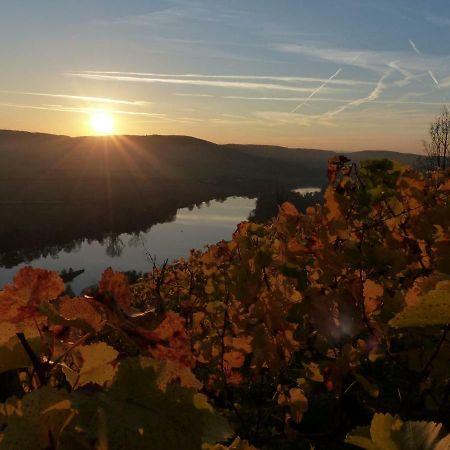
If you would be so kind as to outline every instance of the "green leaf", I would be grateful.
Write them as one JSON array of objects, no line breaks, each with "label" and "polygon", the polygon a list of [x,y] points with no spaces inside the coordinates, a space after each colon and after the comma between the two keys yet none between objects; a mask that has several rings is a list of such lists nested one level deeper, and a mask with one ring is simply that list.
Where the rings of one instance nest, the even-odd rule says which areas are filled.
[{"label": "green leaf", "polygon": [[73,393],[73,403],[77,406],[79,413],[75,419],[77,429],[86,434],[92,442],[99,443],[101,436],[107,436],[108,450],[130,449],[141,450],[147,449],[158,450],[176,449],[191,450],[200,450],[203,441],[213,443],[227,439],[230,434],[230,429],[225,419],[213,412],[205,397],[193,389],[186,389],[173,382],[163,391],[157,387],[158,374],[153,365],[148,363],[148,359],[128,358],[121,362],[115,379],[110,389],[93,396],[78,390]]},{"label": "green leaf", "polygon": [[42,387],[24,396],[21,400],[14,398],[9,399],[6,403],[0,405],[0,441],[0,450],[16,450],[58,448],[57,444],[62,430],[67,421],[72,417],[73,413],[67,392],[49,387]]},{"label": "green leaf", "polygon": [[388,323],[395,328],[432,326],[439,325],[444,325],[450,323],[450,282],[446,281],[437,284],[436,289],[429,292],[420,298],[418,302],[412,305],[408,305]]}]

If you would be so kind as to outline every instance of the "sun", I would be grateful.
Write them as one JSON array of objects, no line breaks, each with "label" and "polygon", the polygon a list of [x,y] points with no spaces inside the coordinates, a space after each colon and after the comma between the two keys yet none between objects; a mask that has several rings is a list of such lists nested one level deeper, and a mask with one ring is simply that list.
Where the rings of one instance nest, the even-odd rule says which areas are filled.
[{"label": "sun", "polygon": [[111,115],[104,111],[95,111],[91,113],[90,120],[90,124],[93,130],[96,134],[103,135],[108,135],[114,133],[114,121]]}]

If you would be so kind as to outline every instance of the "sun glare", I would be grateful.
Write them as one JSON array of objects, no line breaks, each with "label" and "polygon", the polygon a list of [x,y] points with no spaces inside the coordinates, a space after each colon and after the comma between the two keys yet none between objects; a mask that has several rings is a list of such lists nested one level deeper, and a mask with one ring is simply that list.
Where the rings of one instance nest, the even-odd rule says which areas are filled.
[{"label": "sun glare", "polygon": [[114,130],[114,122],[112,116],[106,112],[102,111],[96,111],[91,114],[90,121],[91,126],[93,130],[96,134],[104,135],[113,134]]}]

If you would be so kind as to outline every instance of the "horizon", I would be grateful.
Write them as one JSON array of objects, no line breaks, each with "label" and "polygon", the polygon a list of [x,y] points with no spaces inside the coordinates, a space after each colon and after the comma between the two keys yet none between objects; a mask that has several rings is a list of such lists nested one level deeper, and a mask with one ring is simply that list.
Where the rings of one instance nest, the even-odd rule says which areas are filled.
[{"label": "horizon", "polygon": [[111,134],[103,135],[93,134],[77,135],[59,134],[44,132],[24,130],[4,129],[0,129],[0,132],[24,133],[31,134],[42,134],[46,135],[71,138],[71,139],[84,138],[106,138],[114,140],[114,138],[129,137],[181,137],[193,139],[223,146],[231,145],[254,146],[259,146],[278,147],[293,150],[308,150],[330,152],[341,153],[376,152],[400,153],[411,154],[419,156],[424,154],[419,152],[402,152],[392,149],[379,149],[373,148],[348,150],[343,148],[339,149],[335,148],[323,148],[301,147],[295,147],[270,144],[260,144],[249,142],[227,142],[221,143],[199,137],[193,135],[181,134],[160,134],[156,133],[148,134]]},{"label": "horizon", "polygon": [[[346,0],[338,3],[326,0],[313,4],[291,0],[259,2],[252,0],[245,2],[219,0],[213,4],[204,0],[133,0],[125,4],[117,0],[80,1],[75,5],[55,5],[49,0],[38,2],[23,0],[3,6],[0,27],[2,69],[0,73],[0,128],[71,136],[102,135],[188,135],[220,144],[233,143],[350,151],[379,150],[421,153],[423,139],[427,138],[429,124],[447,103],[450,90],[450,17],[445,0],[435,0],[424,4],[420,0],[369,3]],[[17,34],[17,24],[21,24],[21,33]]]}]

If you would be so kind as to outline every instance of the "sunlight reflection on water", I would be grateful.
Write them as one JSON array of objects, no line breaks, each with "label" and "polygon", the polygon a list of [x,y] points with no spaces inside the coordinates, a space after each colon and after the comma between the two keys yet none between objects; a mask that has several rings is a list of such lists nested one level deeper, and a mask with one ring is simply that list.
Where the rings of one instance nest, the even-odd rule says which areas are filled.
[{"label": "sunlight reflection on water", "polygon": [[184,256],[188,256],[191,248],[202,248],[207,244],[211,244],[223,239],[230,239],[238,223],[247,219],[250,213],[255,207],[256,200],[242,197],[229,197],[224,202],[212,201],[191,209],[183,208],[179,210],[174,221],[155,225],[148,230],[133,234],[123,234],[105,239],[104,242],[83,240],[79,247],[69,252],[61,251],[55,256],[50,256],[38,258],[27,264],[21,264],[9,269],[0,268],[0,287],[11,281],[14,275],[22,266],[29,265],[59,271],[70,268],[75,270],[85,269],[84,273],[75,278],[71,285],[74,291],[78,293],[84,288],[97,282],[105,268],[110,266],[115,270],[125,271],[132,270],[148,272],[152,265],[149,255],[155,258],[159,264],[166,259],[171,260]]}]

